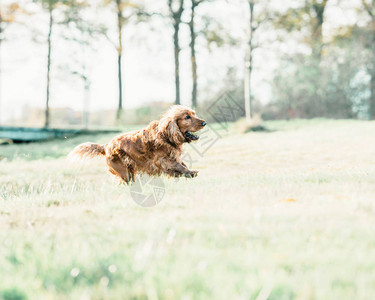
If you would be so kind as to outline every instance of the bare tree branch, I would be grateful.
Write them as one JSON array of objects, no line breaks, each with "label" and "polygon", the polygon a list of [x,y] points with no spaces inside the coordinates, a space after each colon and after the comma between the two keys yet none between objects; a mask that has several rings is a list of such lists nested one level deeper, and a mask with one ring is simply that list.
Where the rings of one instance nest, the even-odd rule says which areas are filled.
[{"label": "bare tree branch", "polygon": [[365,9],[372,19],[374,19],[374,14],[370,6],[366,1],[367,0],[362,0],[362,3]]}]

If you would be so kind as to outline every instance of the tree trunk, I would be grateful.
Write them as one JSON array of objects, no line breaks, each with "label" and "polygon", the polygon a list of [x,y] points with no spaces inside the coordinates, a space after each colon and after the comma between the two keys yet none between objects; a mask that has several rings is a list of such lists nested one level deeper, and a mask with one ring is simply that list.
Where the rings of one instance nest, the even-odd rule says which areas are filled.
[{"label": "tree trunk", "polygon": [[315,13],[312,31],[312,51],[313,57],[320,61],[321,59],[323,47],[323,34],[322,30],[324,21],[324,14],[325,10],[328,0],[324,0],[320,3],[319,3],[315,0],[313,3],[312,7]]},{"label": "tree trunk", "polygon": [[123,108],[122,89],[122,54],[123,50],[122,39],[123,21],[122,6],[121,8],[122,1],[120,0],[116,0],[117,10],[118,33],[118,50],[117,48],[118,54],[118,102],[118,106],[116,118],[116,122],[119,123],[121,119],[122,115]]},{"label": "tree trunk", "polygon": [[178,105],[181,103],[180,98],[180,70],[179,57],[181,49],[180,50],[179,39],[179,35],[180,23],[179,21],[175,23],[174,28],[174,37],[173,35],[174,43],[174,50],[175,70],[175,104]]},{"label": "tree trunk", "polygon": [[[370,83],[370,97],[368,101],[368,116],[370,120],[375,120],[375,54],[372,55],[370,62],[371,68],[367,70],[370,76],[371,76]],[[375,36],[375,16],[373,8],[374,8],[375,1],[373,0],[372,3],[368,4],[365,0],[361,0],[364,7],[372,21],[371,20],[370,27],[373,29],[372,34],[371,43],[369,48],[374,54]]]},{"label": "tree trunk", "polygon": [[50,110],[49,106],[50,96],[50,79],[51,61],[51,57],[52,45],[51,40],[53,25],[53,11],[52,4],[50,4],[49,9],[49,29],[47,42],[48,44],[47,67],[47,77],[46,98],[45,119],[45,128],[49,127],[50,123]]},{"label": "tree trunk", "polygon": [[196,4],[194,0],[192,0],[191,9],[191,18],[189,24],[191,40],[190,46],[191,52],[192,75],[192,107],[196,109],[198,107],[197,98],[197,89],[198,85],[197,81],[198,77],[197,72],[197,66],[196,55],[195,44],[196,40],[195,23],[195,9],[197,5]]},{"label": "tree trunk", "polygon": [[88,128],[89,118],[89,113],[90,95],[90,83],[87,77],[85,77],[84,80],[84,126],[86,130]]},{"label": "tree trunk", "polygon": [[2,77],[1,58],[2,40],[2,33],[3,35],[2,25],[3,23],[1,17],[0,15],[0,126],[2,122],[1,116],[2,104],[1,102],[2,98],[1,99],[2,93]]},{"label": "tree trunk", "polygon": [[170,13],[170,15],[173,20],[173,27],[174,31],[173,35],[174,51],[175,75],[175,104],[178,104],[177,105],[181,103],[180,98],[180,68],[179,57],[181,49],[180,50],[179,37],[179,33],[181,21],[181,17],[184,10],[184,0],[179,0],[179,5],[176,11],[173,7],[174,0],[168,0],[168,5]]},{"label": "tree trunk", "polygon": [[122,104],[122,56],[120,52],[118,55],[118,86],[119,90],[118,91],[119,95],[119,99],[117,113],[117,122],[119,122],[121,118],[122,114],[122,109],[123,111]]},{"label": "tree trunk", "polygon": [[370,90],[371,94],[369,100],[369,117],[371,120],[375,120],[375,70],[372,70],[371,75],[370,86]]},{"label": "tree trunk", "polygon": [[248,48],[245,63],[245,67],[244,88],[245,110],[246,119],[248,122],[251,121],[252,115],[252,95],[251,82],[253,66],[253,52],[254,48],[253,43],[253,37],[255,29],[253,22],[254,20],[254,6],[255,4],[253,0],[248,0],[249,8],[249,14],[250,12],[249,20],[249,33]]}]

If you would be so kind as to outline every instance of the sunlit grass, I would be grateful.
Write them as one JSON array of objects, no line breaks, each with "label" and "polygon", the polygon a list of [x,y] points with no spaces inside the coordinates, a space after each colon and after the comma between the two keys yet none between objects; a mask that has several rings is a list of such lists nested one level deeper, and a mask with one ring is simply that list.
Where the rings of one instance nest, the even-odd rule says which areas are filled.
[{"label": "sunlit grass", "polygon": [[310,120],[305,121],[265,123],[272,132],[241,134],[232,127],[201,157],[195,155],[193,149],[188,148],[195,161],[192,168],[200,170],[198,178],[191,180],[164,179],[166,193],[162,202],[154,208],[143,208],[135,204],[131,197],[129,189],[107,174],[104,161],[95,159],[78,165],[67,163],[64,157],[77,143],[89,140],[105,144],[111,136],[78,137],[67,141],[36,144],[1,146],[0,155],[6,157],[0,163],[0,298],[9,299],[239,299],[310,299],[372,299],[375,292],[375,122]]}]

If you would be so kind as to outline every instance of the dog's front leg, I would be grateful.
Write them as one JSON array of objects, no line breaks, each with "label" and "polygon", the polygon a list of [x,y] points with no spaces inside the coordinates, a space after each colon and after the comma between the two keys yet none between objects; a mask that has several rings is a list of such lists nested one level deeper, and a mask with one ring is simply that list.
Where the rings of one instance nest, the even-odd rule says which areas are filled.
[{"label": "dog's front leg", "polygon": [[163,170],[168,174],[172,176],[177,177],[184,176],[188,178],[193,178],[197,176],[198,175],[198,171],[192,171],[188,169],[186,165],[182,162],[181,163],[173,160],[167,159],[165,159],[161,164]]},{"label": "dog's front leg", "polygon": [[181,160],[181,164],[193,175],[189,177],[192,178],[197,177],[198,173],[198,171],[193,170],[189,170],[186,164],[182,161]]},{"label": "dog's front leg", "polygon": [[186,177],[188,178],[192,178],[197,177],[198,173],[198,171],[189,170],[186,165],[182,162],[181,163],[177,163],[175,167],[176,167],[176,171],[181,173],[182,174]]}]

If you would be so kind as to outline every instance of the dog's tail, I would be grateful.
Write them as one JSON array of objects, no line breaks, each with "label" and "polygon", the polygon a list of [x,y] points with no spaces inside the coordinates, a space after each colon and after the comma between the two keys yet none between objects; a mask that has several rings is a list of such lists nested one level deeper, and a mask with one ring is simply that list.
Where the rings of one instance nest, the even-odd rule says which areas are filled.
[{"label": "dog's tail", "polygon": [[105,146],[107,145],[102,145],[88,142],[79,145],[75,148],[69,153],[68,158],[70,160],[74,160],[72,159],[78,157],[85,158],[93,158],[93,157],[105,155]]}]

